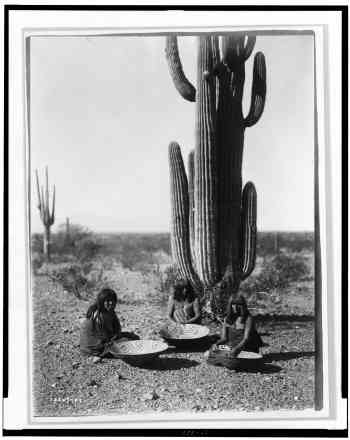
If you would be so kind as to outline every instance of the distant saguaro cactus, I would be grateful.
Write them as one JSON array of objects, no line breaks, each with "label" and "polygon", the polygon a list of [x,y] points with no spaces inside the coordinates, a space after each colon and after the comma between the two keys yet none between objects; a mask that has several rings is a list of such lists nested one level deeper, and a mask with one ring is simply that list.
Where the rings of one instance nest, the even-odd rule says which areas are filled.
[{"label": "distant saguaro cactus", "polygon": [[36,171],[36,181],[37,185],[38,205],[41,220],[44,226],[44,230],[43,251],[45,259],[48,261],[50,260],[50,231],[51,227],[54,223],[55,217],[55,186],[53,186],[52,205],[50,213],[49,187],[48,176],[48,169],[46,166],[45,172],[46,176],[45,183],[45,189],[42,185],[40,189],[39,178],[37,169]]},{"label": "distant saguaro cactus", "polygon": [[65,230],[65,235],[64,242],[66,246],[70,246],[72,242],[71,243],[71,239],[70,222],[69,217],[66,217]]},{"label": "distant saguaro cactus", "polygon": [[275,231],[274,234],[274,253],[277,254],[280,252],[280,244],[279,235],[278,231]]},{"label": "distant saguaro cactus", "polygon": [[242,168],[244,133],[246,128],[256,124],[263,112],[266,93],[266,75],[265,56],[259,51],[254,58],[252,92],[250,109],[246,117],[243,116],[242,103],[245,74],[245,62],[251,54],[255,45],[256,38],[253,34],[234,33],[223,36],[202,35],[198,37],[197,91],[185,76],[180,60],[176,35],[168,36],[166,40],[166,55],[171,76],[176,88],[184,99],[196,102],[196,149],[190,153],[187,179],[179,144],[171,142],[169,148],[170,175],[172,210],[172,232],[171,236],[173,256],[183,277],[190,281],[196,290],[207,297],[213,313],[217,317],[223,314],[229,295],[237,292],[240,284],[254,270],[256,253],[256,210],[257,196],[253,182],[246,183],[242,192]]}]

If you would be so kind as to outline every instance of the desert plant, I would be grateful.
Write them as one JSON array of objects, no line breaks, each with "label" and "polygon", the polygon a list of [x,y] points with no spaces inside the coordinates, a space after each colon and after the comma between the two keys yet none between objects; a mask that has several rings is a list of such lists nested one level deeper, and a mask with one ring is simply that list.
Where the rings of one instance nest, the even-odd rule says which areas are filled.
[{"label": "desert plant", "polygon": [[32,269],[34,274],[37,274],[39,270],[44,263],[44,260],[42,251],[40,252],[32,251],[31,256],[31,263]]},{"label": "desert plant", "polygon": [[179,55],[176,35],[168,36],[166,42],[166,55],[171,75],[176,88],[187,101],[196,101],[196,146],[189,158],[189,180],[187,178],[179,145],[174,142],[170,143],[169,152],[172,211],[171,243],[173,256],[183,277],[191,282],[195,289],[207,298],[214,316],[223,315],[229,294],[237,292],[241,281],[248,277],[254,268],[256,251],[256,191],[253,183],[247,182],[242,192],[242,160],[245,129],[257,123],[264,109],[266,90],[266,71],[264,55],[259,51],[254,58],[252,94],[250,109],[247,117],[243,116],[242,101],[245,78],[245,63],[253,50],[256,38],[253,34],[234,33],[222,36],[202,35],[198,37],[197,91],[184,75]]},{"label": "desert plant", "polygon": [[34,255],[34,253],[40,254],[43,258],[43,235],[39,233],[33,233],[31,237],[31,251]]},{"label": "desert plant", "polygon": [[104,280],[104,274],[103,267],[99,266],[96,267],[92,262],[84,263],[77,261],[70,261],[72,262],[56,263],[46,263],[42,265],[38,271],[39,274],[48,276],[47,277],[51,280],[61,285],[66,291],[74,294],[79,300],[83,298],[83,293],[87,296],[93,292],[96,293],[103,286]]},{"label": "desert plant", "polygon": [[70,225],[70,221],[68,217],[66,218],[65,231],[65,244],[66,246],[70,246],[71,244],[71,240]]},{"label": "desert plant", "polygon": [[53,234],[52,241],[52,245],[53,251],[64,259],[71,256],[82,262],[91,260],[97,256],[102,247],[102,243],[98,236],[91,231],[87,227],[77,224],[73,224],[69,223],[69,241],[67,238],[67,222],[58,226],[57,233]]},{"label": "desert plant", "polygon": [[259,292],[270,292],[274,289],[282,289],[288,287],[291,283],[301,281],[310,276],[310,272],[305,260],[302,256],[295,254],[290,255],[281,253],[276,256],[271,258],[265,258],[260,273],[256,276],[250,277],[242,286],[243,291],[250,295]]},{"label": "desert plant", "polygon": [[50,210],[49,189],[48,176],[48,167],[46,167],[45,174],[46,173],[45,190],[43,185],[40,189],[38,171],[36,170],[37,193],[38,199],[38,207],[40,215],[41,220],[44,226],[43,247],[43,251],[46,261],[50,261],[50,233],[51,227],[54,223],[55,217],[55,186],[53,186],[52,204],[51,213]]},{"label": "desert plant", "polygon": [[84,273],[84,268],[79,264],[75,262],[68,262],[64,263],[46,263],[42,265],[38,272],[38,273],[42,275],[46,275],[50,280],[59,284],[66,290],[74,294],[77,298],[81,299],[81,293],[87,284],[87,280]]},{"label": "desert plant", "polygon": [[161,274],[160,281],[160,291],[164,293],[170,293],[171,287],[182,278],[178,268],[176,265],[170,265],[163,271],[165,272]]},{"label": "desert plant", "polygon": [[274,250],[275,254],[278,254],[280,251],[280,247],[279,234],[277,230],[274,234]]},{"label": "desert plant", "polygon": [[310,275],[309,270],[304,258],[302,256],[295,254],[290,255],[281,253],[272,259],[272,266],[278,275],[277,281],[281,286],[288,285],[292,282],[297,281],[302,281]]}]

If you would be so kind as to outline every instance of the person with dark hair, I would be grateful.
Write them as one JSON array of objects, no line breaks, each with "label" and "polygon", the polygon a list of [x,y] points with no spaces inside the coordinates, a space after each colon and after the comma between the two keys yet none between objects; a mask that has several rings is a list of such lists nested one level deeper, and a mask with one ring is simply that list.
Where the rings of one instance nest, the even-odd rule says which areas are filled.
[{"label": "person with dark hair", "polygon": [[80,335],[80,348],[82,353],[88,355],[102,357],[108,354],[111,343],[125,339],[140,339],[137,335],[127,332],[122,332],[120,322],[116,314],[115,309],[117,302],[117,295],[112,289],[106,288],[100,291],[94,303],[87,309],[86,318],[82,324]]},{"label": "person with dark hair", "polygon": [[177,323],[186,324],[195,323],[199,323],[201,318],[201,313],[199,301],[198,297],[195,293],[193,288],[189,282],[179,282],[174,285],[168,303],[168,318],[173,321]]},{"label": "person with dark hair", "polygon": [[223,365],[229,367],[236,365],[235,360],[242,351],[256,353],[260,353],[260,348],[265,345],[256,329],[254,319],[249,312],[245,298],[240,295],[237,297],[231,296],[228,302],[226,314],[222,327],[221,336],[208,353],[208,362],[217,365]]}]

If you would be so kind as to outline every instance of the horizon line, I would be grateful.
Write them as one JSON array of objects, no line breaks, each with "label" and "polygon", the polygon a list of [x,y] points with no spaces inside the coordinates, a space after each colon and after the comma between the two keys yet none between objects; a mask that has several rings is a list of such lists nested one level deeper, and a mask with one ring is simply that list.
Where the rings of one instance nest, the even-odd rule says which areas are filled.
[{"label": "horizon line", "polygon": [[[107,231],[109,230],[103,231],[96,231],[92,229],[88,228],[92,233],[103,234],[169,234],[172,232],[168,231],[164,231],[160,230],[154,231],[124,231],[126,230],[120,231]],[[256,232],[285,232],[314,233],[314,230],[310,229],[261,229]],[[40,233],[42,233],[42,231],[38,232],[39,231],[32,231],[31,234]]]}]

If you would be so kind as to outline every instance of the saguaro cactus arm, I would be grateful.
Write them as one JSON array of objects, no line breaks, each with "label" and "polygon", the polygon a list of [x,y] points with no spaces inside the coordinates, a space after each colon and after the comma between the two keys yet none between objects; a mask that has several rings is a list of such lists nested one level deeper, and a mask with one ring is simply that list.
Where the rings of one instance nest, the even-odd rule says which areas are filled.
[{"label": "saguaro cactus arm", "polygon": [[43,185],[40,189],[38,173],[36,169],[36,181],[38,201],[38,205],[37,205],[40,215],[41,220],[46,227],[53,225],[55,218],[55,185],[53,188],[52,205],[50,214],[50,210],[49,189],[48,174],[48,170],[46,166],[45,179],[45,189]]},{"label": "saguaro cactus arm", "polygon": [[46,166],[45,175],[45,188],[44,185],[40,188],[38,172],[36,169],[36,181],[38,201],[38,208],[40,215],[41,220],[44,226],[44,233],[43,248],[44,254],[48,262],[50,259],[50,229],[53,224],[55,220],[55,185],[53,188],[51,214],[50,211],[49,181],[48,176],[48,169]]},{"label": "saguaro cactus arm", "polygon": [[256,38],[254,35],[248,35],[240,33],[232,35],[224,36],[222,39],[222,60],[230,69],[234,70],[237,63],[241,63],[247,60],[251,54],[255,46]]},{"label": "saguaro cactus arm", "polygon": [[265,58],[262,52],[258,52],[254,58],[253,77],[252,88],[251,103],[249,112],[247,116],[244,121],[245,127],[249,127],[257,123],[261,116],[263,112],[265,104],[266,92],[266,67]]},{"label": "saguaro cactus arm", "polygon": [[169,146],[170,179],[171,195],[171,205],[172,227],[171,240],[172,252],[178,265],[181,275],[195,286],[200,289],[201,285],[192,265],[190,248],[189,225],[189,207],[188,184],[185,170],[179,145],[175,142],[171,142]]},{"label": "saguaro cactus arm", "polygon": [[196,92],[195,88],[187,78],[183,71],[182,65],[179,54],[177,40],[177,36],[171,35],[166,37],[166,47],[165,51],[170,73],[175,86],[178,91],[183,98],[193,103],[196,99]]},{"label": "saguaro cactus arm", "polygon": [[243,57],[245,62],[248,59],[252,52],[255,46],[256,40],[256,36],[254,35],[248,35],[246,38],[246,43],[244,47],[244,53]]},{"label": "saguaro cactus arm", "polygon": [[256,250],[257,230],[256,226],[257,210],[257,195],[255,187],[252,182],[247,182],[243,189],[242,196],[241,230],[241,279],[244,280],[249,276],[255,267],[256,255]]},{"label": "saguaro cactus arm", "polygon": [[50,219],[50,223],[51,225],[54,224],[55,218],[55,184],[53,187],[53,188],[52,207]]},{"label": "saguaro cactus arm", "polygon": [[190,239],[190,245],[191,249],[192,261],[194,261],[195,251],[194,252],[195,242],[195,235],[194,212],[195,208],[194,201],[194,182],[195,178],[194,173],[194,165],[195,167],[194,156],[195,153],[193,149],[189,154],[188,159],[188,181],[189,203],[189,217]]},{"label": "saguaro cactus arm", "polygon": [[36,172],[36,178],[37,190],[38,202],[37,206],[41,217],[42,207],[42,200],[40,188],[38,173],[37,169]]},{"label": "saguaro cactus arm", "polygon": [[214,66],[221,62],[221,58],[219,41],[219,37],[217,36],[211,36],[212,40],[213,56]]}]

